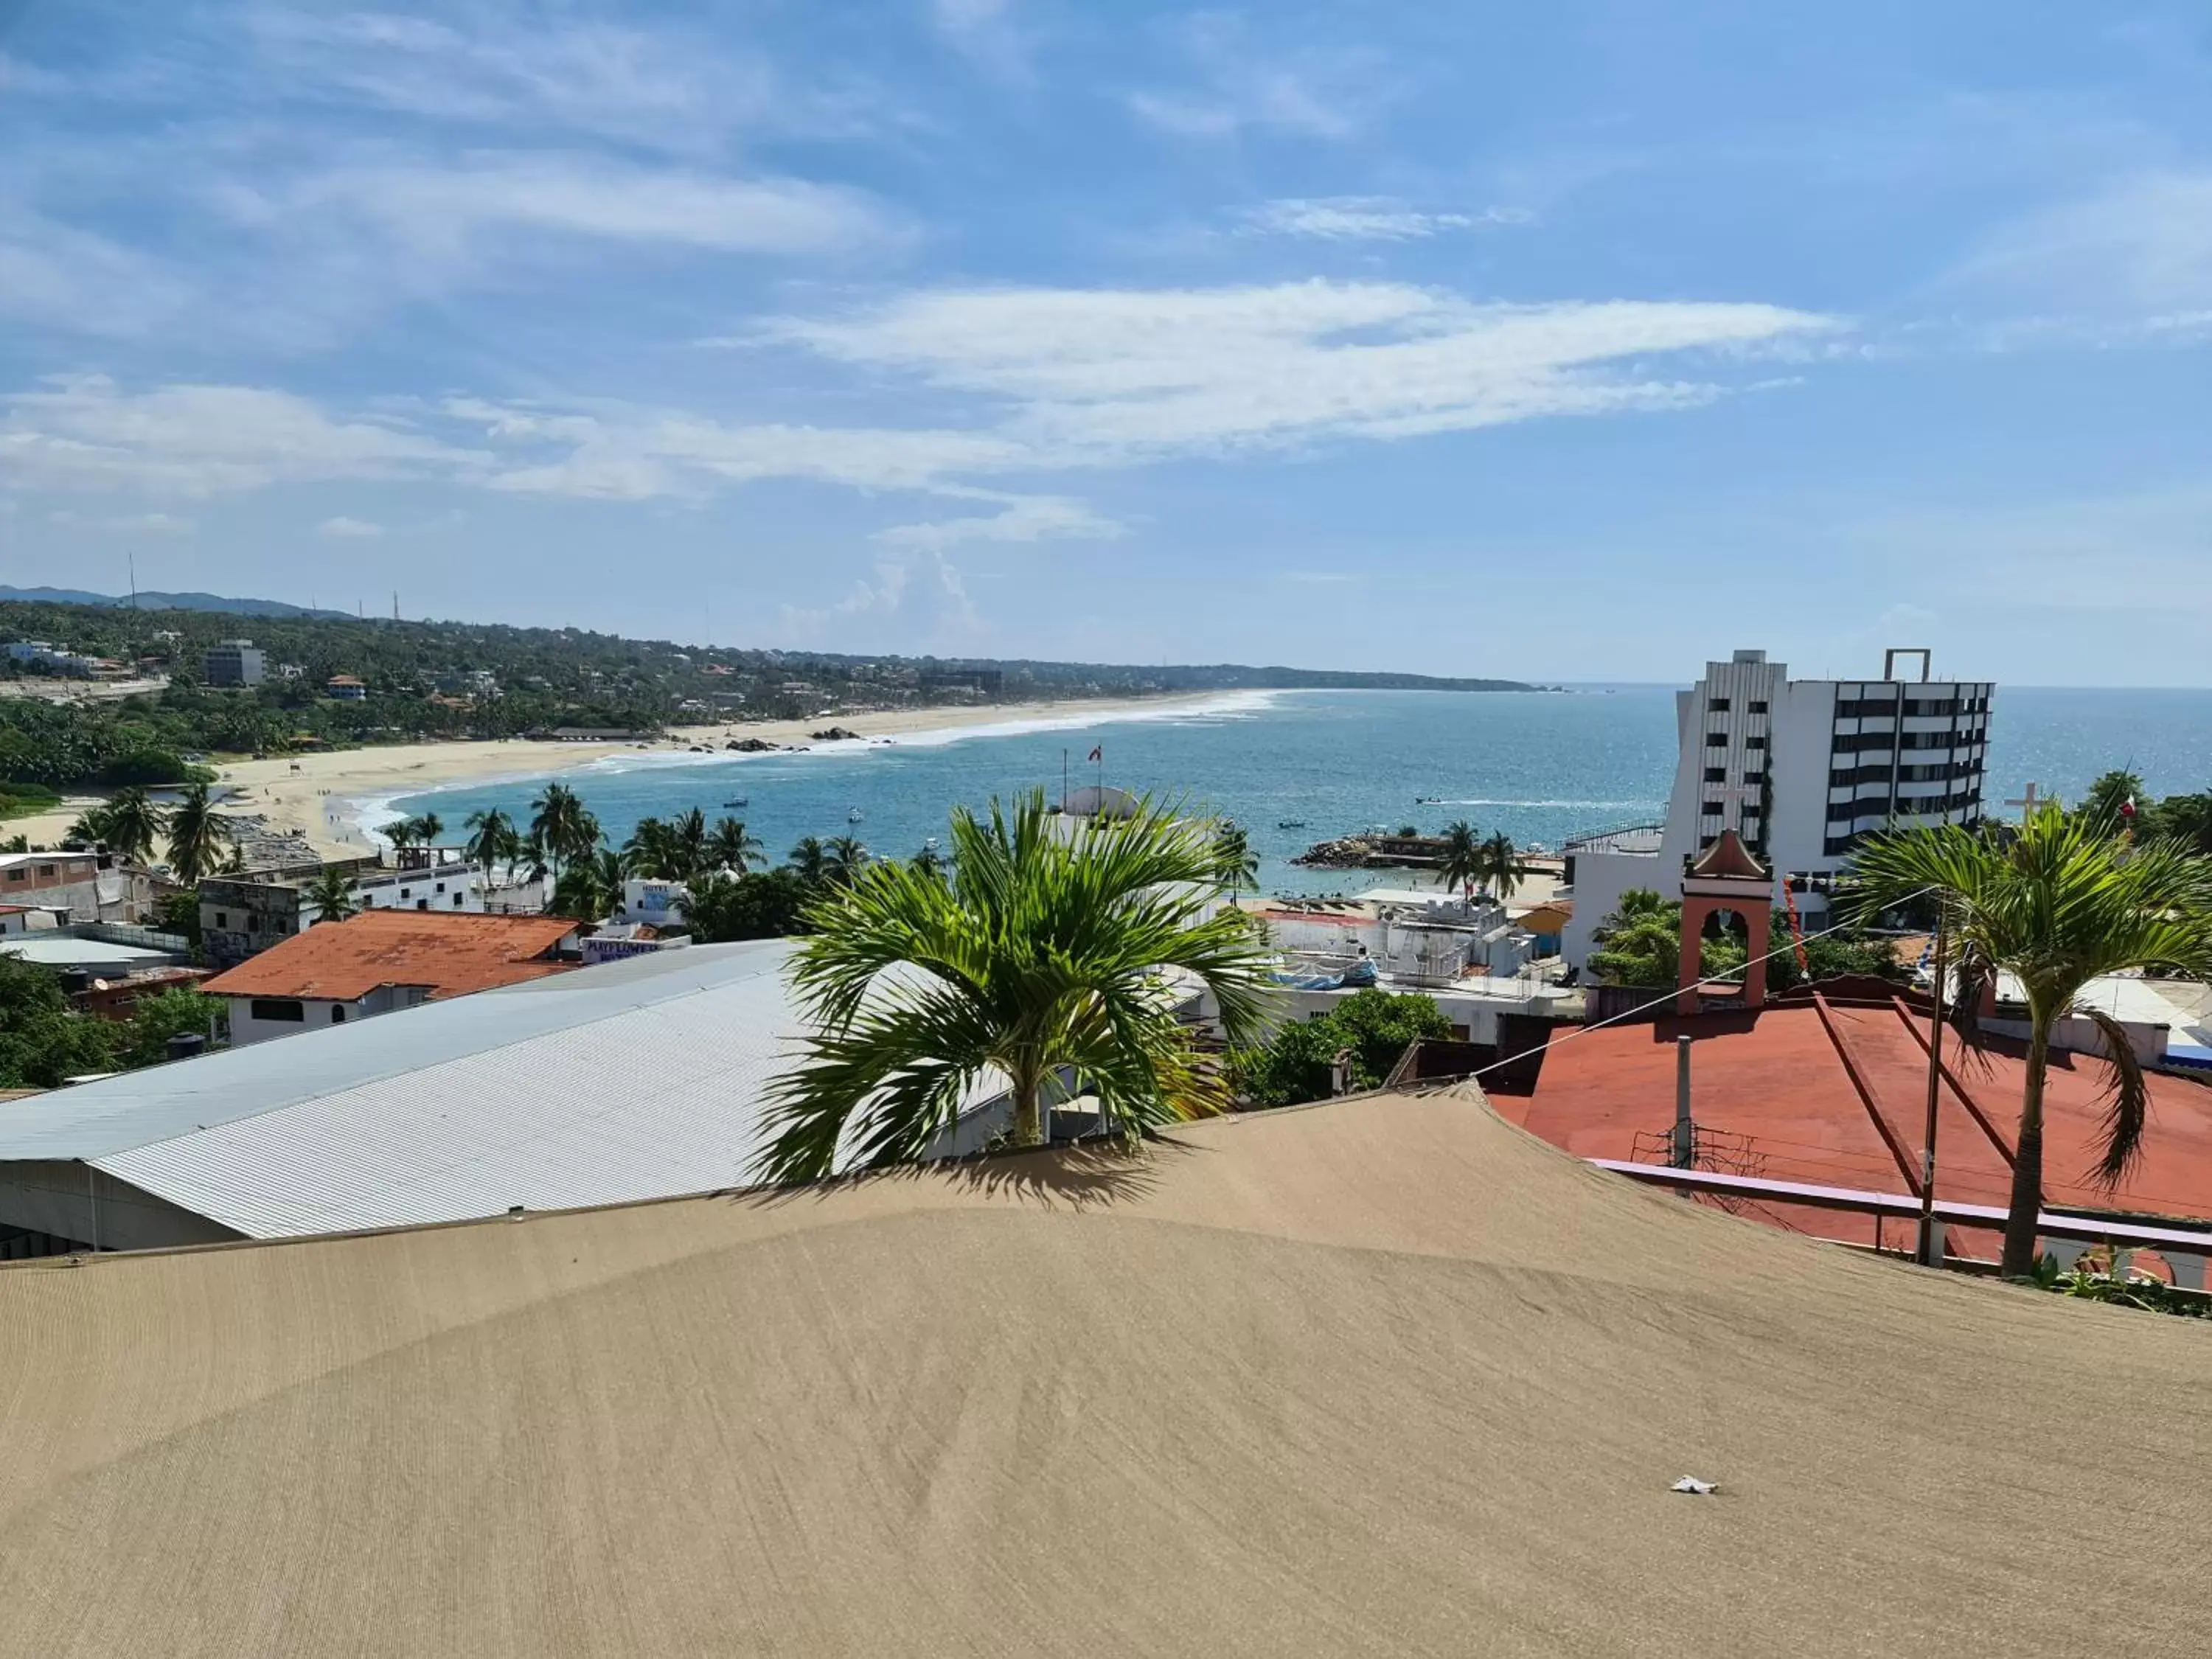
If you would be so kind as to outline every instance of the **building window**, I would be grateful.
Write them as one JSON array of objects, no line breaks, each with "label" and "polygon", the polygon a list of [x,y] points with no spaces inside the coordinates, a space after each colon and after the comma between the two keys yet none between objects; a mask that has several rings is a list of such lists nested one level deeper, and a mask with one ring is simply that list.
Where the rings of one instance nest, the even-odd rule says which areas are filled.
[{"label": "building window", "polygon": [[346,1017],[346,1011],[343,1004],[333,1004],[331,1012],[331,1021],[332,1024],[344,1023]]},{"label": "building window", "polygon": [[1765,781],[1765,775],[1763,771],[1749,770],[1744,774],[1743,781],[1747,786],[1763,786]]},{"label": "building window", "polygon": [[1765,737],[1762,735],[1754,735],[1746,738],[1746,746],[1750,749],[1763,750],[1768,745]]},{"label": "building window", "polygon": [[1707,800],[1703,803],[1702,812],[1705,817],[1722,817],[1724,813],[1724,807],[1722,802],[1712,800]]},{"label": "building window", "polygon": [[22,883],[27,879],[27,872],[20,866],[9,869],[8,878],[12,883]]},{"label": "building window", "polygon": [[305,1022],[304,1005],[300,1000],[285,999],[254,999],[250,1003],[251,1016],[257,1020],[297,1023]]},{"label": "building window", "polygon": [[429,907],[429,901],[427,897],[416,901],[416,908],[419,910],[427,910]]},{"label": "building window", "polygon": [[1729,740],[1727,732],[1717,732],[1707,733],[1706,743],[1709,747],[1725,747]]},{"label": "building window", "polygon": [[454,908],[462,908],[464,903],[464,895],[456,892],[453,896],[453,903]]},{"label": "building window", "polygon": [[221,911],[216,911],[214,917],[214,926],[220,930],[228,928],[227,913]]},{"label": "building window", "polygon": [[441,881],[435,884],[435,892],[442,893],[447,890],[447,884]]},{"label": "building window", "polygon": [[1730,707],[1730,700],[1727,697],[1710,697],[1708,707],[1711,713],[1728,713]]},{"label": "building window", "polygon": [[1721,783],[1726,781],[1726,767],[1710,767],[1705,768],[1704,781],[1710,783]]},{"label": "building window", "polygon": [[1769,702],[1763,700],[1753,700],[1747,704],[1747,709],[1750,714],[1762,715],[1769,713]]}]

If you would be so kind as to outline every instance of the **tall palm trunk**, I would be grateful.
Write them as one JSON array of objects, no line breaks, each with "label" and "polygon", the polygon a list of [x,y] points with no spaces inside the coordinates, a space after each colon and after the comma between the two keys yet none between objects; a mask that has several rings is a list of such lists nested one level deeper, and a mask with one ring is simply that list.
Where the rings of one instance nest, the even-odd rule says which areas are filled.
[{"label": "tall palm trunk", "polygon": [[2038,1221],[2042,1193],[2044,1099],[2052,1015],[2039,1011],[2033,1012],[2026,1076],[2009,1206],[2000,1268],[2005,1277],[2022,1277],[2033,1273],[2037,1256]]}]

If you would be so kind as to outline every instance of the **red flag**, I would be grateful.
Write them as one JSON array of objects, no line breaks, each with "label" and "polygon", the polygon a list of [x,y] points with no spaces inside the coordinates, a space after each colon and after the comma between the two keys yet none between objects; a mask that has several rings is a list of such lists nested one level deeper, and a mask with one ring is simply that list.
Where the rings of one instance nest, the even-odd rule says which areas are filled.
[{"label": "red flag", "polygon": [[1088,761],[1091,763],[1103,763],[1103,745],[1094,747],[1087,757]]}]

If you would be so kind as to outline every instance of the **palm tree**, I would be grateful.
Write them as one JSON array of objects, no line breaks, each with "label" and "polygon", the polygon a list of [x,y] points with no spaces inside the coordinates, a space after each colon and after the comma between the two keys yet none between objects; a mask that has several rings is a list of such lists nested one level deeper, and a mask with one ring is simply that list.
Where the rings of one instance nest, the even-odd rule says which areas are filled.
[{"label": "palm tree", "polygon": [[865,845],[854,837],[844,836],[831,838],[823,844],[824,864],[823,878],[830,885],[849,888],[872,859]]},{"label": "palm tree", "polygon": [[672,872],[672,879],[687,879],[708,867],[708,832],[702,811],[695,806],[672,820],[668,827],[676,867]]},{"label": "palm tree", "polygon": [[1134,1130],[1212,1113],[1229,1104],[1224,1079],[1194,1052],[1175,1011],[1185,995],[1158,970],[1187,969],[1212,994],[1232,1044],[1257,1036],[1272,990],[1262,940],[1243,913],[1212,903],[1223,886],[1220,859],[1207,826],[1165,816],[1146,800],[1129,817],[1091,820],[1067,837],[1049,822],[1042,790],[1020,797],[1011,817],[995,799],[987,821],[962,807],[950,824],[957,871],[950,884],[897,860],[876,862],[811,906],[806,918],[817,930],[795,952],[791,973],[811,1033],[803,1064],[775,1085],[763,1173],[782,1182],[832,1174],[842,1145],[865,1167],[917,1158],[954,1118],[978,1079],[1001,1077],[1011,1087],[1016,1144],[1044,1141],[1046,1091],[1066,1070],[1109,1116]]},{"label": "palm tree", "polygon": [[129,786],[118,790],[109,799],[84,811],[69,829],[70,839],[105,845],[111,853],[128,864],[149,862],[158,839],[165,829],[165,817],[140,786]]},{"label": "palm tree", "polygon": [[625,860],[632,872],[650,878],[674,880],[683,878],[687,872],[681,867],[681,854],[671,826],[656,817],[641,817],[624,847]]},{"label": "palm tree", "polygon": [[427,812],[413,818],[414,839],[420,845],[427,848],[434,846],[445,828],[443,822],[435,812]]},{"label": "palm tree", "polygon": [[382,826],[380,833],[391,842],[395,851],[404,852],[415,842],[418,834],[418,820],[410,817],[393,820]]},{"label": "palm tree", "polygon": [[828,860],[823,842],[817,837],[810,836],[802,838],[792,849],[788,860],[790,866],[809,888],[819,888],[825,883],[828,872]]},{"label": "palm tree", "polygon": [[569,865],[591,856],[601,839],[598,821],[571,788],[556,781],[549,783],[532,804],[532,831],[556,876]]},{"label": "palm tree", "polygon": [[360,913],[361,907],[356,898],[353,882],[337,867],[325,866],[302,891],[302,905],[313,905],[318,912],[316,922],[343,922]]},{"label": "palm tree", "polygon": [[1234,904],[1240,889],[1248,885],[1256,890],[1258,879],[1258,860],[1252,852],[1246,832],[1233,823],[1224,821],[1215,829],[1214,847],[1220,863],[1222,884],[1226,887],[1231,904]]},{"label": "palm tree", "polygon": [[738,818],[725,816],[717,822],[705,841],[706,867],[717,870],[727,869],[739,874],[745,873],[763,853],[762,842],[748,832],[745,823]]},{"label": "palm tree", "polygon": [[1443,845],[1438,873],[1442,886],[1459,889],[1464,896],[1471,896],[1473,885],[1484,876],[1483,848],[1474,826],[1463,818],[1447,826],[1442,836]]},{"label": "palm tree", "polygon": [[1493,896],[1501,902],[1510,897],[1528,872],[1510,836],[1501,830],[1494,833],[1482,842],[1480,851],[1481,877]]},{"label": "palm tree", "polygon": [[625,870],[620,856],[611,849],[604,848],[572,862],[557,879],[550,908],[555,914],[591,922],[600,921],[622,902]]},{"label": "palm tree", "polygon": [[951,867],[949,860],[933,845],[925,845],[909,862],[916,872],[939,881],[949,880]]},{"label": "palm tree", "polygon": [[2010,1277],[2033,1271],[2043,1186],[2043,1108],[2051,1031],[2070,1012],[2095,1023],[2104,1040],[2110,1093],[2095,1179],[2115,1186],[2138,1158],[2148,1095],[2142,1072],[2118,1021],[2098,1008],[2075,1004],[2083,988],[2096,976],[2159,964],[2201,976],[2212,972],[2212,866],[2166,841],[2132,848],[2092,813],[2069,815],[2052,803],[2035,810],[2019,828],[1999,832],[1951,824],[1878,836],[1863,847],[1850,864],[1850,908],[1863,921],[1931,895],[1959,951],[1952,973],[1959,1010],[1968,1019],[2000,969],[2017,978],[2028,1015],[2027,1066],[2001,1271]]},{"label": "palm tree", "polygon": [[489,884],[495,864],[504,860],[511,868],[521,853],[521,838],[511,817],[502,810],[496,807],[469,813],[465,826],[473,832],[463,848],[467,858],[483,866]]},{"label": "palm tree", "polygon": [[204,781],[186,785],[167,819],[169,860],[175,879],[189,886],[217,870],[223,846],[235,842],[235,834],[228,823],[214,811]]}]

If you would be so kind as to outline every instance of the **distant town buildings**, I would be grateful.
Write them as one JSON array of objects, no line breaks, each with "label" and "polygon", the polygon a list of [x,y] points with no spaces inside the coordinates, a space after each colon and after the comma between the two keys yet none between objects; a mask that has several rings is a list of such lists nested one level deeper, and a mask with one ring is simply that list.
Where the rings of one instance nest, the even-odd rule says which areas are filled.
[{"label": "distant town buildings", "polygon": [[107,854],[88,852],[0,853],[0,905],[18,906],[52,915],[57,922],[137,922],[150,904],[150,884],[144,872],[126,870]]},{"label": "distant town buildings", "polygon": [[265,653],[244,638],[220,641],[204,653],[203,678],[209,686],[252,686],[262,684],[266,677]]},{"label": "distant town buildings", "polygon": [[[209,960],[222,969],[234,966],[316,925],[321,914],[303,889],[316,870],[293,866],[204,879],[198,888],[203,948]],[[477,915],[487,912],[485,872],[448,848],[411,852],[398,869],[386,869],[374,864],[355,866],[351,896],[362,911],[392,910]]]},{"label": "distant town buildings", "polygon": [[368,690],[362,681],[352,675],[340,674],[330,677],[325,684],[325,694],[333,700],[353,702],[366,701]]},{"label": "distant town buildings", "polygon": [[[1794,680],[1761,650],[1742,650],[1725,662],[1710,662],[1695,686],[1678,695],[1679,762],[1664,823],[1625,826],[1571,842],[1565,850],[1574,913],[1561,932],[1561,952],[1572,967],[1583,966],[1597,929],[1628,889],[1646,888],[1675,898],[1685,868],[1731,827],[1775,878],[1775,904],[1786,882],[1809,929],[1825,921],[1829,883],[1864,836],[1885,827],[1977,822],[1981,817],[1991,684],[1931,681],[1926,651],[1889,651],[1881,678],[1871,681]],[[1909,680],[1896,673],[1900,659],[1915,659],[1921,676]]]}]

